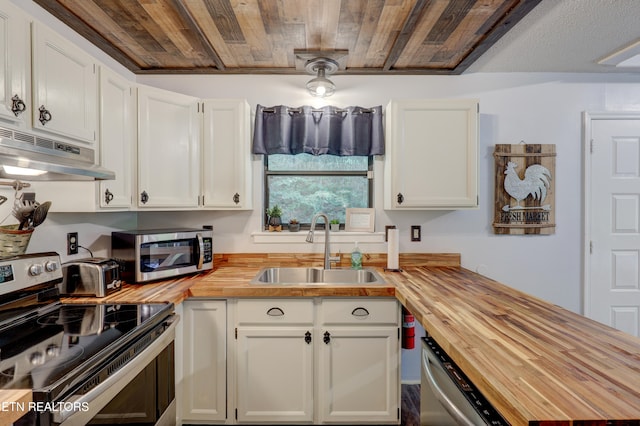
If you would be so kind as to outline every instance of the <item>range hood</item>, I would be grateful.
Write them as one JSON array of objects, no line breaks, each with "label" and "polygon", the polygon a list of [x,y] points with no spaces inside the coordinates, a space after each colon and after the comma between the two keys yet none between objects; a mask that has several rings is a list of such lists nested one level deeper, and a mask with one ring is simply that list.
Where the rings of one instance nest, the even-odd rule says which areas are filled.
[{"label": "range hood", "polygon": [[[66,142],[62,142],[20,131],[0,127],[0,177],[13,179],[34,180],[115,180],[115,173],[94,164],[95,153],[93,149],[76,145]],[[17,173],[8,173],[4,166],[9,166],[29,169],[35,171],[46,172],[38,175]]]}]

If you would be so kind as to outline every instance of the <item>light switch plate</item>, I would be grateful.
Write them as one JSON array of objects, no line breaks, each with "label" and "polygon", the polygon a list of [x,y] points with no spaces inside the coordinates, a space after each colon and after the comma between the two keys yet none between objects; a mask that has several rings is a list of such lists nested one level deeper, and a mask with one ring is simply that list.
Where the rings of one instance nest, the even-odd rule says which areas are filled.
[{"label": "light switch plate", "polygon": [[412,227],[411,225],[411,241],[421,241],[421,226],[417,225],[413,225]]}]

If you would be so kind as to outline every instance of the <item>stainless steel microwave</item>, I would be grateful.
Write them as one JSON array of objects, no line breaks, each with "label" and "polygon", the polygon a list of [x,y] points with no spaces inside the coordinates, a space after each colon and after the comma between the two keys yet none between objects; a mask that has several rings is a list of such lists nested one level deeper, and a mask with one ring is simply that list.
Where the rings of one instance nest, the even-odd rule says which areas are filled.
[{"label": "stainless steel microwave", "polygon": [[134,283],[141,283],[209,270],[213,268],[212,230],[208,229],[199,229],[180,228],[174,229],[135,230],[112,232],[111,242],[112,258],[121,263],[121,277],[125,282]]}]

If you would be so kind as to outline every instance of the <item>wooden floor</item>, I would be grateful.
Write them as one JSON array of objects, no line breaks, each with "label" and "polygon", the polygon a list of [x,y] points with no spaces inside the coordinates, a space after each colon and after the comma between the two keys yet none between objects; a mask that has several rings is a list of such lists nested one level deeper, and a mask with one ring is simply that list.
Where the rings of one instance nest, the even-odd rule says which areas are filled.
[{"label": "wooden floor", "polygon": [[401,387],[401,426],[420,426],[420,384],[408,385],[403,384]]}]

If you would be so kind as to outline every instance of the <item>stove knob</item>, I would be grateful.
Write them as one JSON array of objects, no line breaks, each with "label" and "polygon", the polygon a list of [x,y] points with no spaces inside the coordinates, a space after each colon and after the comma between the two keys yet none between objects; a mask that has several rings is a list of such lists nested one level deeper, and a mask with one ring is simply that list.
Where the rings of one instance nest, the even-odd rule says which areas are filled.
[{"label": "stove knob", "polygon": [[44,355],[43,353],[38,351],[31,354],[29,360],[32,365],[41,365],[44,361]]},{"label": "stove knob", "polygon": [[46,351],[46,355],[50,357],[52,357],[57,356],[60,352],[60,348],[58,345],[54,344],[51,344],[47,346]]},{"label": "stove knob", "polygon": [[58,262],[54,261],[47,261],[45,264],[45,270],[48,272],[52,272],[56,271],[59,267],[59,266]]},{"label": "stove knob", "polygon": [[29,267],[29,274],[33,276],[35,276],[40,275],[43,271],[43,266],[39,264],[34,264]]}]

